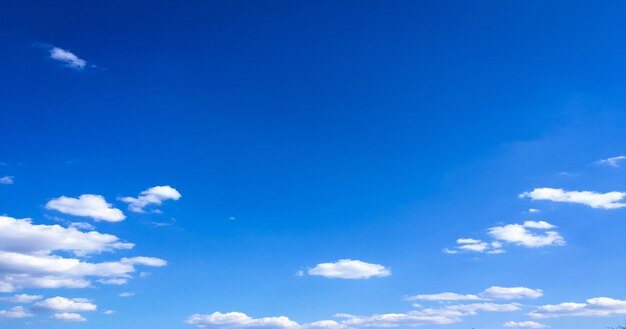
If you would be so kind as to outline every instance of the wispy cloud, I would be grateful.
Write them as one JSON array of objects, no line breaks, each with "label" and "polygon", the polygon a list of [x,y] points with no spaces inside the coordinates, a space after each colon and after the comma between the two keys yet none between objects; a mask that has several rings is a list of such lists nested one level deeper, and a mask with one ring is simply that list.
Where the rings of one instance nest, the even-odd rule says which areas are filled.
[{"label": "wispy cloud", "polygon": [[7,185],[15,184],[14,183],[14,177],[12,176],[2,176],[4,177],[0,177],[0,184]]},{"label": "wispy cloud", "polygon": [[521,193],[518,197],[523,198],[529,198],[533,200],[546,200],[555,202],[572,203],[584,204],[593,208],[604,209],[613,209],[626,207],[626,203],[618,202],[623,200],[626,196],[626,192],[620,192],[616,191],[604,193],[599,193],[591,191],[566,191],[562,189],[550,188],[535,188],[533,191]]},{"label": "wispy cloud", "polygon": [[606,159],[602,159],[595,162],[597,163],[595,164],[602,165],[613,167],[620,167],[620,163],[624,160],[626,160],[626,156],[622,155],[618,156],[612,157]]},{"label": "wispy cloud", "polygon": [[49,46],[48,49],[50,57],[51,58],[64,64],[64,66],[73,69],[78,70],[82,70],[86,67],[87,63],[85,60],[80,58],[72,52],[68,50],[53,46]]},{"label": "wispy cloud", "polygon": [[513,321],[509,321],[505,323],[504,322],[503,327],[508,328],[527,328],[536,329],[545,328],[549,328],[551,327],[545,324],[533,321],[525,321],[519,322]]},{"label": "wispy cloud", "polygon": [[626,315],[626,300],[621,300],[605,297],[587,299],[585,303],[567,302],[554,305],[545,305],[541,306],[529,313],[530,316],[537,319],[547,318],[568,317],[581,317],[596,316],[600,317],[611,316],[621,316]]}]

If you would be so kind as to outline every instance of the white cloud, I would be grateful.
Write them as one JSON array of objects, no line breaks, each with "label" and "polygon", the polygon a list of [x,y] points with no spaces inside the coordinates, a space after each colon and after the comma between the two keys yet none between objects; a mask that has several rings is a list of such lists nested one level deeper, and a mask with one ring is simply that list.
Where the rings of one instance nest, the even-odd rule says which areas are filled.
[{"label": "white cloud", "polygon": [[88,231],[92,231],[96,229],[94,225],[84,222],[73,222],[69,224],[71,228],[75,228],[79,230]]},{"label": "white cloud", "polygon": [[547,230],[557,227],[544,221],[527,221],[522,224],[511,224],[503,226],[490,228],[488,232],[494,239],[513,244],[526,247],[533,248],[549,246],[560,246],[565,245],[565,240],[557,231],[547,231],[540,233],[535,233],[529,229],[540,230]]},{"label": "white cloud", "polygon": [[[123,258],[118,261],[96,262],[83,262],[82,257],[96,255],[103,252],[113,252],[119,250],[127,250],[134,247],[133,243],[122,242],[115,235],[103,234],[95,231],[87,232],[82,232],[72,228],[67,228],[57,225],[34,225],[30,219],[16,219],[0,215],[0,292],[11,292],[25,288],[82,288],[91,286],[91,277],[96,278],[110,284],[114,283],[121,284],[132,278],[131,274],[136,271],[136,266],[163,266],[167,263],[161,259],[150,257],[137,257]],[[75,257],[66,256],[72,253]]]},{"label": "white cloud", "polygon": [[86,61],[80,58],[73,53],[67,50],[57,47],[51,47],[49,50],[51,58],[55,60],[59,61],[65,64],[65,66],[73,69],[80,70],[84,69],[86,65]]},{"label": "white cloud", "polygon": [[123,298],[135,296],[135,293],[131,292],[123,292],[118,294],[119,297],[123,297]]},{"label": "white cloud", "polygon": [[67,298],[58,296],[43,300],[34,304],[33,308],[42,310],[58,312],[74,312],[97,311],[97,305],[93,304],[89,300],[81,298]]},{"label": "white cloud", "polygon": [[587,299],[586,303],[579,303],[569,302],[553,305],[547,305],[541,306],[529,313],[530,316],[537,319],[578,316],[596,316],[600,317],[615,316],[621,316],[626,315],[626,300],[621,300],[604,297]]},{"label": "white cloud", "polygon": [[617,156],[606,159],[604,159],[596,161],[596,164],[600,165],[604,165],[612,167],[618,167],[620,166],[619,163],[624,160],[626,160],[626,156],[622,155],[618,156]]},{"label": "white cloud", "polygon": [[52,210],[56,210],[62,213],[75,216],[88,217],[92,218],[97,221],[100,220],[111,222],[118,222],[123,220],[126,218],[122,211],[116,208],[113,208],[111,204],[107,203],[103,196],[98,195],[88,194],[84,194],[76,198],[62,196],[58,198],[50,200],[46,205],[46,209]]},{"label": "white cloud", "polygon": [[62,313],[57,313],[53,315],[53,318],[60,321],[71,322],[85,322],[86,320],[83,316],[77,313],[72,313],[64,312]]},{"label": "white cloud", "polygon": [[195,314],[190,316],[185,322],[188,324],[194,325],[200,328],[214,328],[218,329],[235,328],[248,328],[259,329],[263,328],[272,329],[296,329],[302,327],[297,323],[284,316],[274,317],[252,318],[243,313],[237,312],[222,313],[218,312],[207,315]]},{"label": "white cloud", "polygon": [[0,216],[0,251],[7,252],[16,252],[34,254],[50,253],[53,250],[65,251],[70,252],[76,255],[83,255],[108,251],[133,249],[134,244],[120,241],[118,237],[108,234],[103,234],[95,231],[87,232],[82,232],[72,227],[66,228],[59,225],[37,225],[33,224],[31,219],[16,219],[4,216]]},{"label": "white cloud", "polygon": [[2,176],[4,177],[0,177],[0,184],[6,185],[10,185],[14,183],[14,177],[12,176]]},{"label": "white cloud", "polygon": [[548,188],[536,188],[530,192],[525,192],[519,195],[520,198],[528,197],[534,200],[547,200],[555,202],[560,202],[584,204],[593,208],[604,209],[613,209],[625,207],[626,203],[619,202],[626,196],[626,192],[615,192],[600,193],[589,191],[566,191],[562,189]]},{"label": "white cloud", "polygon": [[510,321],[503,324],[503,327],[510,328],[534,328],[532,329],[539,328],[550,328],[550,326],[546,325],[545,324],[533,321],[526,321],[520,322]]},{"label": "white cloud", "polygon": [[422,294],[409,297],[407,300],[414,301],[414,300],[429,301],[457,301],[478,300],[482,299],[479,296],[470,294],[466,295],[448,292],[443,293],[433,294]]},{"label": "white cloud", "polygon": [[498,254],[505,253],[501,243],[497,241],[490,242],[486,242],[481,240],[468,238],[461,238],[456,240],[457,246],[453,249],[449,249],[447,248],[443,249],[443,252],[449,254],[457,254],[461,252],[465,253],[470,252],[482,253],[493,254]]},{"label": "white cloud", "polygon": [[433,294],[422,294],[409,297],[406,300],[413,301],[417,300],[422,301],[433,301],[442,302],[457,301],[480,300],[490,300],[533,299],[540,298],[543,294],[542,290],[523,287],[505,287],[493,286],[486,289],[478,295],[474,294],[461,294],[449,292]]},{"label": "white cloud", "polygon": [[34,316],[33,314],[23,307],[21,306],[17,306],[7,310],[0,310],[0,319],[15,319],[26,318]]},{"label": "white cloud", "polygon": [[347,314],[336,314],[340,321],[330,320],[323,320],[304,324],[300,324],[284,316],[259,318],[252,318],[243,313],[237,312],[222,313],[216,312],[208,315],[196,314],[192,315],[186,319],[185,323],[201,328],[228,329],[243,329],[247,328],[254,329],[307,329],[311,328],[334,329],[377,327],[389,327],[450,324],[461,322],[463,317],[473,316],[483,312],[511,312],[521,310],[520,306],[516,304],[475,303],[471,304],[450,305],[439,308],[422,308],[403,313],[376,314],[367,316],[362,316]]},{"label": "white cloud", "polygon": [[12,303],[28,304],[41,299],[42,297],[43,296],[39,295],[17,294],[16,295],[8,297],[2,297],[1,296],[0,301]]},{"label": "white cloud", "polygon": [[317,265],[313,268],[308,270],[308,274],[322,276],[329,278],[354,279],[366,279],[372,277],[385,277],[391,275],[391,270],[382,265],[363,262],[358,260],[342,259],[332,263],[322,263]]},{"label": "white cloud", "polygon": [[538,209],[534,208],[531,208],[527,211],[530,213],[537,213],[542,212]]},{"label": "white cloud", "polygon": [[492,299],[535,299],[539,298],[543,296],[543,291],[540,289],[534,289],[523,287],[504,287],[494,286],[485,290],[481,295],[481,296]]},{"label": "white cloud", "polygon": [[178,200],[181,198],[181,194],[175,189],[170,186],[156,186],[144,191],[136,198],[132,197],[127,197],[121,198],[121,201],[129,203],[129,210],[135,212],[142,213],[146,211],[145,208],[152,205],[156,206],[161,205],[163,201],[170,200]]},{"label": "white cloud", "polygon": [[102,313],[106,315],[111,315],[115,314],[115,311],[111,310],[107,310]]}]

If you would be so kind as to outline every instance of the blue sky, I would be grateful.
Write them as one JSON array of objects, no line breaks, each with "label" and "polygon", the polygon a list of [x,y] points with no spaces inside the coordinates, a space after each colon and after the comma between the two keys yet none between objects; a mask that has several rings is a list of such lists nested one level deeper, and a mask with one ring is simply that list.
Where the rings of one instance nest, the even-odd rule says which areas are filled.
[{"label": "blue sky", "polygon": [[626,46],[623,2],[559,1],[109,1],[0,1],[1,76],[0,101],[0,328],[212,328],[229,329],[496,328],[604,328],[626,321],[625,251],[626,177]]}]

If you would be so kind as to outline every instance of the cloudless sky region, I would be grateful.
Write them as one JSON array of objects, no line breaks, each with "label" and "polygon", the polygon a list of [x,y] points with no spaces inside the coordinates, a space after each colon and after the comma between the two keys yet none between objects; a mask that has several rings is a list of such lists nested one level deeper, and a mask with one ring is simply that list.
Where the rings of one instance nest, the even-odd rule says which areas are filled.
[{"label": "cloudless sky region", "polygon": [[515,328],[589,329],[616,326],[626,321],[626,69],[626,3],[621,1],[191,1],[0,1],[0,328],[311,329],[419,328],[478,329]]}]

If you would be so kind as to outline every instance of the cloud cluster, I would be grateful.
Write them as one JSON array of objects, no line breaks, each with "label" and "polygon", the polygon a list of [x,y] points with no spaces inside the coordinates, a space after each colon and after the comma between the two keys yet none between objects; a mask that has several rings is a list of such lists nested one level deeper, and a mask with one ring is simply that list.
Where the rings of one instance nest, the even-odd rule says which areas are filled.
[{"label": "cloud cluster", "polygon": [[604,297],[587,299],[585,303],[566,302],[561,304],[540,306],[528,314],[533,318],[540,319],[549,318],[568,317],[577,316],[575,317],[592,316],[604,317],[607,316],[621,316],[626,315],[626,300],[622,300]]},{"label": "cloud cluster", "polygon": [[550,326],[546,325],[545,324],[533,321],[525,321],[519,322],[513,321],[509,321],[505,323],[504,322],[503,327],[508,328],[530,328],[534,329],[545,328],[550,328]]},{"label": "cloud cluster", "polygon": [[[137,198],[131,197],[125,197],[120,199],[120,200],[129,204],[129,210],[140,213],[146,212],[146,207],[153,206],[157,206],[163,203],[163,201],[170,200],[178,200],[181,198],[181,194],[175,189],[170,186],[156,186],[141,192]],[[160,212],[157,210],[152,210],[155,212]]]},{"label": "cloud cluster", "polygon": [[5,319],[16,319],[32,317],[35,315],[22,306],[17,306],[7,310],[0,310],[0,320]]},{"label": "cloud cluster", "polygon": [[570,203],[576,203],[586,205],[593,208],[604,209],[614,209],[626,207],[626,203],[618,202],[623,200],[626,196],[626,192],[618,192],[616,191],[604,193],[599,193],[591,191],[566,191],[562,189],[550,188],[535,188],[533,191],[521,193],[518,197],[523,198],[529,198],[533,200],[546,200],[555,202]]},{"label": "cloud cluster", "polygon": [[461,322],[463,317],[473,316],[483,312],[509,312],[521,310],[520,305],[514,304],[474,303],[472,304],[450,305],[439,308],[421,308],[403,313],[376,314],[367,316],[361,316],[349,314],[337,314],[338,321],[332,320],[323,320],[310,323],[300,324],[284,316],[257,318],[252,318],[243,313],[237,312],[222,313],[216,312],[208,315],[196,314],[189,316],[185,322],[198,328],[231,329],[247,328],[290,329],[324,328],[333,329],[365,327],[389,327],[450,324]]},{"label": "cloud cluster", "polygon": [[540,289],[535,289],[523,287],[507,287],[493,286],[486,289],[482,292],[478,294],[461,294],[448,292],[433,294],[420,294],[406,298],[410,301],[432,301],[443,302],[458,301],[481,300],[501,300],[524,299],[536,299],[543,296],[543,291]]},{"label": "cloud cluster", "polygon": [[127,250],[134,247],[133,243],[122,242],[118,237],[93,231],[89,232],[82,232],[73,227],[65,228],[58,225],[36,225],[29,219],[17,219],[0,215],[0,292],[11,292],[26,288],[82,288],[91,286],[92,282],[91,278],[98,278],[102,280],[116,280],[120,283],[124,283],[133,277],[130,275],[136,271],[135,266],[163,266],[167,263],[159,258],[143,257],[122,258],[118,261],[96,262],[87,262],[80,258],[104,252],[113,252],[117,250]]},{"label": "cloud cluster", "polygon": [[321,276],[329,278],[352,279],[367,279],[373,277],[386,277],[391,275],[391,270],[382,265],[363,262],[363,261],[347,259],[342,259],[332,263],[322,263],[318,264],[313,268],[308,270],[308,275]]},{"label": "cloud cluster", "polygon": [[126,217],[121,210],[114,208],[111,204],[107,203],[103,196],[90,194],[84,194],[76,198],[62,196],[58,198],[50,200],[46,205],[46,209],[59,211],[59,212],[75,216],[85,217],[89,217],[97,221],[119,222],[125,219]]},{"label": "cloud cluster", "polygon": [[36,301],[41,299],[43,296],[39,295],[17,294],[16,295],[8,297],[0,297],[0,301],[4,302],[13,303],[28,304]]},{"label": "cloud cluster", "polygon": [[2,176],[4,177],[0,177],[0,184],[5,185],[10,185],[14,183],[14,177],[12,176]]},{"label": "cloud cluster", "polygon": [[468,238],[462,238],[457,240],[457,246],[451,249],[447,248],[443,250],[444,253],[455,254],[462,252],[469,252],[493,254],[498,254],[506,252],[503,248],[504,244],[510,244],[530,248],[534,248],[550,246],[561,246],[566,244],[565,239],[555,230],[556,226],[544,221],[527,221],[522,224],[511,224],[489,228],[488,233],[494,241],[490,242],[486,242],[481,240]]}]

